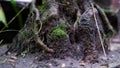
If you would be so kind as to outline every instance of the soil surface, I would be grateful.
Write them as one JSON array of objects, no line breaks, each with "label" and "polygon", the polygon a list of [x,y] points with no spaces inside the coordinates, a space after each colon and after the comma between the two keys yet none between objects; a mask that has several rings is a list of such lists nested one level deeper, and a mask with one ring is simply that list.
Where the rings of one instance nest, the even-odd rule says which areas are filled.
[{"label": "soil surface", "polygon": [[57,59],[43,60],[42,61],[38,59],[39,57],[39,53],[29,54],[25,55],[24,53],[22,56],[17,56],[16,58],[15,53],[9,53],[9,55],[5,55],[4,53],[7,49],[6,45],[2,46],[0,46],[0,68],[120,68],[120,36],[117,36],[111,39],[110,47],[110,51],[108,55],[107,55],[109,59],[108,61],[108,65],[106,65],[107,63],[106,64],[104,55],[100,54],[99,58],[99,62],[97,63],[92,64],[88,63],[80,63],[81,58],[80,60],[77,60],[69,57],[61,59]]}]

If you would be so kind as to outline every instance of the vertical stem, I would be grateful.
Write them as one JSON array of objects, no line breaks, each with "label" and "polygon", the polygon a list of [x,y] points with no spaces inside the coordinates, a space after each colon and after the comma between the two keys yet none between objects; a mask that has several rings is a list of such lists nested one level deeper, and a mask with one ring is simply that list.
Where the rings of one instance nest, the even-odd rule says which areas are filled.
[{"label": "vertical stem", "polygon": [[102,46],[103,51],[107,65],[107,68],[109,68],[108,63],[107,59],[108,61],[108,59],[105,49],[103,42],[101,32],[100,34],[100,29],[99,28],[97,19],[94,11],[94,7],[93,3],[90,2],[92,7],[94,18],[97,29],[100,41],[100,42]]}]

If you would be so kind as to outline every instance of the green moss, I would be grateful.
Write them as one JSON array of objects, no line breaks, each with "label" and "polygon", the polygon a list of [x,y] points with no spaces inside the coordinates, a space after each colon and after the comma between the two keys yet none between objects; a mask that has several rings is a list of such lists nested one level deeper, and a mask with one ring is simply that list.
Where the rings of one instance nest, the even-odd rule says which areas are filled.
[{"label": "green moss", "polygon": [[70,28],[70,24],[66,23],[68,22],[61,21],[59,25],[58,23],[58,27],[64,30],[69,29]]},{"label": "green moss", "polygon": [[61,38],[65,38],[66,36],[66,32],[60,28],[58,28],[54,29],[51,33],[50,38],[51,36],[51,39]]},{"label": "green moss", "polygon": [[21,32],[21,35],[20,39],[23,40],[24,40],[27,34],[25,32]]},{"label": "green moss", "polygon": [[42,5],[38,6],[38,10],[39,9],[41,13],[43,13],[47,10],[45,8],[46,4],[46,0],[42,0]]},{"label": "green moss", "polygon": [[56,29],[53,29],[50,35],[50,38],[53,39],[61,38],[65,38],[67,34],[66,35],[66,31],[70,28],[70,24],[64,21],[60,21],[58,25],[56,25],[58,26],[54,28]]},{"label": "green moss", "polygon": [[46,4],[46,0],[42,0],[42,4]]}]

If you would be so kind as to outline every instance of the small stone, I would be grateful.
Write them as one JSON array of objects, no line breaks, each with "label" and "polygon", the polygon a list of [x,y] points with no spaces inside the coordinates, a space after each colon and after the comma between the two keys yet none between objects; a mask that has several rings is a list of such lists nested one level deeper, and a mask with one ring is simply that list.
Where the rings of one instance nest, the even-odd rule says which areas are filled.
[{"label": "small stone", "polygon": [[63,62],[61,65],[62,68],[65,68],[65,64]]},{"label": "small stone", "polygon": [[52,66],[52,64],[50,63],[47,65]]},{"label": "small stone", "polygon": [[110,55],[114,58],[116,56],[114,55]]},{"label": "small stone", "polygon": [[12,53],[10,52],[6,53],[9,55]]},{"label": "small stone", "polygon": [[35,57],[35,59],[38,59],[38,57]]}]

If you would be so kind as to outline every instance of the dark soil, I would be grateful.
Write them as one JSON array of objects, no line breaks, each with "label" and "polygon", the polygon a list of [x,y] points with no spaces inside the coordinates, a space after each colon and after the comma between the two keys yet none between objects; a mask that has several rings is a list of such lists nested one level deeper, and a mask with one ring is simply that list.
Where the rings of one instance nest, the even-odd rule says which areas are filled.
[{"label": "dark soil", "polygon": [[[53,57],[54,55],[49,56],[49,54],[46,56],[43,55],[44,56],[40,56],[41,54],[39,52],[32,54],[28,54],[24,57],[20,56],[17,56],[16,58],[15,53],[9,54],[10,55],[6,55],[3,53],[7,50],[6,46],[2,46],[1,48],[0,46],[0,68],[107,68],[106,63],[104,59],[104,58],[103,54],[100,54],[99,57],[99,62],[97,63],[85,63],[84,67],[83,65],[82,67],[80,64],[81,59],[74,59],[74,56],[73,58],[71,57],[64,57],[64,56],[61,52],[61,58],[57,58]],[[108,55],[109,61],[108,59],[109,68],[120,68],[120,43],[118,43],[120,40],[118,37],[116,38],[114,38],[111,42],[111,46],[110,48],[111,50]],[[52,57],[54,58],[49,59],[49,57],[53,56]],[[78,53],[77,55],[79,55]]]}]

